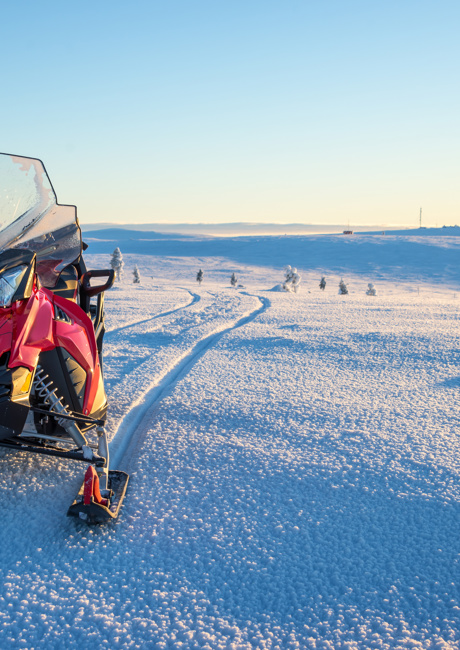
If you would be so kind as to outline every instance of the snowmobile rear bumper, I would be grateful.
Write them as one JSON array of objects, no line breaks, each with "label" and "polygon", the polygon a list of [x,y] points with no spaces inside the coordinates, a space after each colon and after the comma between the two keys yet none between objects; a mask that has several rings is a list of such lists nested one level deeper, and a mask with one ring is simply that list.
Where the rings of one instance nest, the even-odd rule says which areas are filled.
[{"label": "snowmobile rear bumper", "polygon": [[[124,472],[116,470],[109,470],[108,475],[108,491],[110,495],[108,498],[101,498],[99,494],[98,482],[91,486],[91,493],[88,497],[88,478],[88,472],[77,496],[68,510],[67,515],[77,517],[89,524],[102,524],[117,518],[127,487],[129,479],[129,475]],[[91,465],[88,470],[93,470]]]}]

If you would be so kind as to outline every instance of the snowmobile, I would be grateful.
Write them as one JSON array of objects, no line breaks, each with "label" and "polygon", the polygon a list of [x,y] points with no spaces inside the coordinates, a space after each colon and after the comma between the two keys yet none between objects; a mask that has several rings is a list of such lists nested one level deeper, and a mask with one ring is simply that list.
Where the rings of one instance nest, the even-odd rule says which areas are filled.
[{"label": "snowmobile", "polygon": [[115,279],[113,270],[88,270],[83,259],[83,243],[75,205],[60,205],[43,164],[39,159],[0,154],[0,446],[19,451],[24,451],[88,463],[82,487],[66,513],[92,524],[106,522],[117,518],[129,478],[126,473],[109,469],[109,449],[106,430],[107,400],[103,382],[102,347],[104,332],[104,292],[111,287]]}]

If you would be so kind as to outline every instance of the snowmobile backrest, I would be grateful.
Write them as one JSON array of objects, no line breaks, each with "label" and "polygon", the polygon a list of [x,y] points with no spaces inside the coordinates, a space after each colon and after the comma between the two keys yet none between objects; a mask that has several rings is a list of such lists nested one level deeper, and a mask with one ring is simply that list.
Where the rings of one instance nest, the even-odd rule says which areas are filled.
[{"label": "snowmobile backrest", "polygon": [[[115,272],[112,270],[85,270],[80,279],[80,305],[85,312],[90,313],[90,306],[91,298],[95,296],[102,296],[105,291],[111,288],[115,280]],[[104,284],[98,285],[90,283],[93,278],[103,278],[106,276],[107,280]]]},{"label": "snowmobile backrest", "polygon": [[[82,288],[88,297],[93,297],[111,288],[115,280],[115,271],[111,269],[112,270],[94,270],[88,271],[82,276],[81,281]],[[106,283],[99,285],[91,285],[91,278],[100,278],[102,277],[106,277],[108,278]]]}]

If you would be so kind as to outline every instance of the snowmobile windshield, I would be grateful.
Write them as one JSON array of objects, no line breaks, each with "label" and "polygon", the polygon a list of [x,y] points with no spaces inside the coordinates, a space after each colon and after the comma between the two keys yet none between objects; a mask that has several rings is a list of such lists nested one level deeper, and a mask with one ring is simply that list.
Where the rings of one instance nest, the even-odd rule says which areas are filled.
[{"label": "snowmobile windshield", "polygon": [[81,253],[81,233],[76,214],[76,206],[58,205],[56,196],[43,164],[40,160],[4,154],[0,154],[0,252],[12,248],[20,248],[34,251],[37,256],[37,271],[41,281],[47,287],[54,287],[63,268],[77,259]]}]

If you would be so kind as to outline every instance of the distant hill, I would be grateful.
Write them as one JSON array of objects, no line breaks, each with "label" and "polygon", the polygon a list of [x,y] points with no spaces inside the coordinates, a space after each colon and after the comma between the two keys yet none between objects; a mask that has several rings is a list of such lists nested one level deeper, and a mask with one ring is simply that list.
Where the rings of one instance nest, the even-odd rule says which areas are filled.
[{"label": "distant hill", "polygon": [[342,225],[328,226],[297,224],[266,224],[244,223],[212,224],[120,224],[101,223],[97,224],[81,224],[84,237],[105,240],[120,240],[128,238],[150,240],[156,240],[176,238],[185,239],[200,236],[219,237],[301,235],[340,234],[350,229],[354,234],[414,236],[460,236],[460,226],[444,226],[440,228],[404,228],[398,229],[393,227],[361,226],[354,229]]},{"label": "distant hill", "polygon": [[88,229],[82,226],[83,239],[94,239],[108,241],[123,241],[128,239],[153,241],[162,240],[181,239],[188,239],[192,236],[179,233],[162,233],[151,230],[135,230],[128,227],[110,227],[98,229]]},{"label": "distant hill", "polygon": [[[413,236],[460,236],[460,226],[454,225],[456,226],[444,226],[440,228],[426,227],[409,229],[388,230],[384,231],[386,235]],[[367,234],[377,234],[374,232],[370,232]]]},{"label": "distant hill", "polygon": [[383,279],[413,281],[425,281],[460,285],[460,267],[458,263],[460,248],[460,227],[441,229],[417,229],[405,231],[358,233],[353,235],[333,234],[235,236],[181,235],[115,228],[84,232],[84,241],[89,244],[88,254],[105,256],[106,261],[118,245],[125,257],[132,255],[139,261],[142,256],[162,257],[166,263],[174,264],[173,259],[195,258],[197,267],[206,267],[206,260],[219,260],[219,266],[223,269],[241,269],[246,265],[282,269],[288,264],[299,269],[301,273],[315,270],[319,277],[323,274],[342,277],[346,275],[362,275],[373,282]]},{"label": "distant hill", "polygon": [[395,226],[374,226],[366,225],[354,227],[342,224],[329,225],[313,224],[284,224],[236,222],[234,223],[212,224],[190,224],[186,223],[172,224],[159,223],[155,224],[117,224],[111,223],[81,224],[83,232],[88,232],[117,229],[144,232],[153,232],[167,234],[222,236],[267,235],[281,235],[338,234],[351,229],[355,232],[380,232],[390,228],[394,230]]}]

